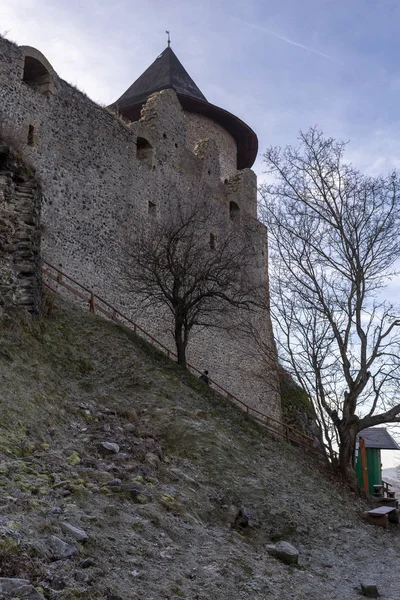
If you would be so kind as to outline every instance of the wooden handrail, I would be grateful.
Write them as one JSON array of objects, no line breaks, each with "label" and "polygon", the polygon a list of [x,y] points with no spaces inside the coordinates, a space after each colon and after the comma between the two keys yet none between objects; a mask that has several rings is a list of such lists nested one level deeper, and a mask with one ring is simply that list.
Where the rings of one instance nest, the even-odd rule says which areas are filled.
[{"label": "wooden handrail", "polygon": [[[90,312],[99,312],[113,321],[123,320],[136,333],[148,339],[164,351],[169,358],[177,360],[177,355],[143,328],[95,293],[90,289],[47,261],[43,261],[43,275],[81,299],[87,302]],[[315,448],[316,440],[297,430],[291,426],[269,416],[250,406],[210,378],[209,379],[211,386],[215,392],[237,405],[256,421],[261,423],[271,432],[291,442],[309,449]],[[187,362],[188,369],[197,374],[203,373],[198,368]],[[55,293],[59,291],[43,280],[44,285]],[[82,294],[82,290],[89,295]]]},{"label": "wooden handrail", "polygon": [[383,494],[384,496],[389,497],[389,492],[390,492],[389,488],[394,486],[391,484],[387,482],[382,479]]}]

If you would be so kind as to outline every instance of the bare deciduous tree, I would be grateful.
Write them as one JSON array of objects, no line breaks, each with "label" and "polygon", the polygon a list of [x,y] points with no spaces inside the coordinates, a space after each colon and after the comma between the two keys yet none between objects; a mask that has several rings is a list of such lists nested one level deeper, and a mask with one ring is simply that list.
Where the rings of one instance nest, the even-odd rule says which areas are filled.
[{"label": "bare deciduous tree", "polygon": [[385,423],[400,422],[400,312],[385,296],[385,290],[395,273],[396,261],[400,255],[400,208],[399,179],[397,174],[374,178],[365,176],[343,160],[345,143],[326,138],[315,128],[300,134],[300,148],[268,149],[264,159],[275,182],[262,185],[263,215],[270,234],[272,312],[277,329],[280,358],[314,401],[326,442],[326,450],[332,459],[337,444],[340,470],[355,484],[354,455],[357,433],[364,428]]},{"label": "bare deciduous tree", "polygon": [[228,321],[228,306],[249,310],[254,309],[265,301],[259,285],[252,282],[256,251],[249,235],[245,233],[246,228],[233,225],[227,233],[222,233],[226,229],[226,223],[215,235],[215,221],[212,217],[212,213],[204,208],[185,209],[178,206],[165,221],[152,223],[136,240],[128,240],[126,265],[131,291],[138,295],[144,305],[169,309],[173,319],[173,333],[179,364],[186,367],[186,351],[190,335],[194,327],[224,327]]}]

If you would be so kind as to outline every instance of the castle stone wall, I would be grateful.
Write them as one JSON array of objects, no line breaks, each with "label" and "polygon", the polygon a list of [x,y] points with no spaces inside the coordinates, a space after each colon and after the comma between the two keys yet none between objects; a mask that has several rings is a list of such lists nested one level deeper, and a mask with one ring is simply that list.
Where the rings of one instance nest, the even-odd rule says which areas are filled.
[{"label": "castle stone wall", "polygon": [[22,307],[32,313],[39,312],[41,301],[41,271],[40,248],[40,192],[35,181],[30,178],[22,166],[18,164],[9,157],[9,150],[7,146],[2,144],[0,148],[0,306],[5,308],[12,307]]},{"label": "castle stone wall", "polygon": [[186,120],[187,143],[188,149],[194,149],[197,143],[206,139],[211,139],[216,142],[219,152],[220,173],[222,179],[226,179],[236,172],[237,166],[237,147],[236,142],[232,135],[219,125],[212,120],[202,115],[198,115],[193,113],[185,112]]},{"label": "castle stone wall", "polygon": [[[34,167],[42,190],[42,249],[44,258],[61,268],[134,319],[173,350],[170,315],[141,307],[130,290],[125,263],[126,246],[153,218],[164,220],[177,202],[189,206],[200,202],[209,207],[215,216],[213,228],[217,238],[231,228],[250,223],[254,248],[259,248],[258,259],[254,265],[253,276],[268,291],[266,229],[255,220],[256,202],[255,175],[249,170],[231,172],[226,185],[221,180],[221,136],[218,128],[208,130],[207,140],[199,140],[193,149],[193,136],[188,143],[188,121],[173,90],[165,90],[151,96],[142,111],[141,119],[129,127],[52,73],[54,92],[50,95],[42,94],[22,81],[24,53],[22,49],[0,38],[0,124],[19,140],[18,152]],[[211,377],[248,403],[276,418],[281,417],[273,338],[269,314],[260,312],[251,317],[262,334],[264,344],[270,351],[267,365],[252,337],[237,326],[229,330],[211,329],[194,332],[188,348],[188,360],[202,369],[208,368]],[[151,147],[145,159],[137,150],[137,137],[144,138]],[[238,323],[242,315],[233,311],[225,319],[232,324]],[[234,222],[230,209],[232,199],[240,209]],[[231,141],[227,145],[233,152]]]}]

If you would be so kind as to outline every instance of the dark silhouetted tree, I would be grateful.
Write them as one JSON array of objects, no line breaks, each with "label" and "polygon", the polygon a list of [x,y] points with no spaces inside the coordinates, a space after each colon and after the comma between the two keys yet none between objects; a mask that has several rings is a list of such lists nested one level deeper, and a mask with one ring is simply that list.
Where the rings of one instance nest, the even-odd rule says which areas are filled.
[{"label": "dark silhouetted tree", "polygon": [[260,284],[254,283],[254,273],[256,253],[251,240],[251,232],[243,224],[226,222],[223,227],[219,227],[211,213],[202,208],[188,209],[179,207],[171,212],[171,216],[162,222],[152,221],[137,241],[131,239],[127,244],[127,255],[126,268],[128,272],[130,289],[139,297],[144,305],[168,309],[173,318],[173,333],[179,364],[186,368],[186,351],[190,335],[194,327],[226,327],[234,325],[229,307],[251,310],[265,303],[265,291]]}]

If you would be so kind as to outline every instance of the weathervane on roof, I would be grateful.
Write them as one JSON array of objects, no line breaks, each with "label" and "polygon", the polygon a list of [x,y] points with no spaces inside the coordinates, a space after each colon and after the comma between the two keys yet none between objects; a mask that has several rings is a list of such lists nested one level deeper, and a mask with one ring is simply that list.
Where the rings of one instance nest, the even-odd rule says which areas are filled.
[{"label": "weathervane on roof", "polygon": [[168,47],[170,47],[171,42],[170,37],[170,32],[166,30],[166,32],[165,32],[168,36],[168,41],[167,39],[168,43]]}]

